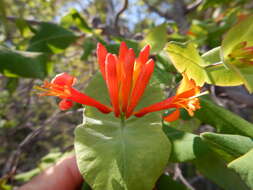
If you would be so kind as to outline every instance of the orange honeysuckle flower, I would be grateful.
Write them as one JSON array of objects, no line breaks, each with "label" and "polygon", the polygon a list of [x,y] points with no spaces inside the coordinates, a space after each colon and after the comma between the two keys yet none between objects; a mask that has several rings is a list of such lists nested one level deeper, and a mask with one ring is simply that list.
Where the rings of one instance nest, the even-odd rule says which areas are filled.
[{"label": "orange honeysuckle flower", "polygon": [[112,108],[102,104],[96,100],[77,90],[73,87],[77,79],[65,73],[62,73],[56,76],[51,82],[45,81],[41,87],[37,87],[37,89],[44,91],[40,96],[56,96],[62,99],[59,105],[60,109],[65,110],[71,108],[74,102],[95,107],[103,113],[108,113],[113,111],[116,117],[123,116],[127,118],[131,116],[134,110],[143,94],[151,76],[154,70],[154,62],[152,59],[148,59],[149,57],[150,46],[148,45],[144,47],[136,59],[133,49],[129,49],[123,41],[120,46],[119,56],[107,52],[106,48],[102,44],[98,43],[97,48],[98,63],[103,77],[106,83],[111,101]]},{"label": "orange honeysuckle flower", "polygon": [[154,61],[149,58],[150,46],[146,45],[140,52],[138,57],[136,58],[133,49],[129,49],[124,42],[122,42],[119,51],[119,55],[108,53],[106,49],[102,44],[98,43],[97,48],[98,63],[103,77],[106,83],[111,102],[111,107],[102,104],[96,100],[77,90],[73,87],[77,79],[65,73],[62,73],[56,76],[51,82],[45,81],[41,87],[37,87],[37,89],[44,91],[40,96],[56,96],[63,100],[58,105],[63,111],[72,107],[74,102],[94,107],[103,113],[107,113],[114,112],[115,117],[128,118],[133,115],[140,117],[150,112],[172,108],[176,108],[175,112],[164,119],[168,121],[177,119],[179,116],[179,108],[185,108],[191,116],[195,110],[200,108],[198,98],[194,97],[200,93],[200,88],[196,86],[194,80],[189,80],[185,73],[183,75],[183,79],[176,95],[165,100],[142,109],[140,111],[134,112],[134,110],[141,98],[144,92],[154,70]]},{"label": "orange honeysuckle flower", "polygon": [[164,120],[170,122],[178,119],[180,115],[180,113],[179,109],[182,108],[186,109],[190,116],[193,116],[195,110],[200,109],[200,105],[199,100],[197,96],[201,95],[200,92],[200,87],[196,85],[195,81],[191,79],[192,80],[189,79],[185,73],[183,73],[183,78],[179,87],[177,90],[176,95],[165,100],[154,104],[150,106],[146,107],[135,113],[135,116],[140,117],[146,114],[151,112],[158,111],[171,108],[176,108],[176,110],[170,114],[164,117]]},{"label": "orange honeysuckle flower", "polygon": [[186,33],[186,35],[196,37],[196,34],[190,30],[189,29]]},{"label": "orange honeysuckle flower", "polygon": [[113,55],[115,54],[108,53],[106,49],[103,45],[99,43],[97,47],[97,53],[100,70],[106,83],[111,101],[114,113],[116,117],[123,116],[127,118],[131,116],[134,110],[143,94],[151,76],[154,70],[154,61],[151,59],[147,59],[149,58],[150,46],[146,45],[140,52],[138,57],[136,59],[133,49],[129,49],[123,41],[120,46],[119,52],[119,56]]},{"label": "orange honeysuckle flower", "polygon": [[240,63],[253,64],[253,46],[247,46],[247,42],[245,41],[238,43],[232,50],[230,54],[228,55],[231,61],[231,63]]}]

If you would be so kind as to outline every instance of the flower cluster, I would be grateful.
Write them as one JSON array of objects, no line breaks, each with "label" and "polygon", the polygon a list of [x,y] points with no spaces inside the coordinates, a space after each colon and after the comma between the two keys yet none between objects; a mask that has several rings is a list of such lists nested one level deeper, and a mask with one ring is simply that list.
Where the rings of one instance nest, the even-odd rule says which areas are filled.
[{"label": "flower cluster", "polygon": [[100,70],[106,83],[111,102],[110,106],[105,105],[81,92],[80,92],[73,87],[77,79],[65,73],[62,73],[56,76],[51,82],[45,81],[43,85],[38,88],[44,92],[39,95],[46,96],[56,96],[62,99],[58,106],[63,110],[66,110],[73,106],[73,102],[95,107],[96,108],[103,113],[108,113],[113,112],[116,117],[128,118],[132,115],[139,117],[151,112],[175,108],[176,110],[164,118],[167,121],[173,121],[179,118],[180,113],[179,109],[183,108],[188,111],[189,115],[193,116],[195,110],[199,109],[200,107],[198,96],[200,93],[200,88],[191,78],[190,80],[184,72],[183,74],[183,78],[175,96],[166,99],[162,101],[143,108],[140,110],[134,111],[143,94],[148,84],[154,69],[155,64],[153,59],[149,59],[150,46],[148,45],[142,49],[137,59],[133,50],[133,49],[127,47],[125,43],[122,41],[119,51],[119,55],[108,53],[105,47],[100,42],[97,46],[97,54]]},{"label": "flower cluster", "polygon": [[247,46],[247,42],[246,41],[242,41],[244,42],[239,43],[234,47],[229,55],[228,55],[231,61],[231,63],[240,63],[253,64],[253,46]]}]

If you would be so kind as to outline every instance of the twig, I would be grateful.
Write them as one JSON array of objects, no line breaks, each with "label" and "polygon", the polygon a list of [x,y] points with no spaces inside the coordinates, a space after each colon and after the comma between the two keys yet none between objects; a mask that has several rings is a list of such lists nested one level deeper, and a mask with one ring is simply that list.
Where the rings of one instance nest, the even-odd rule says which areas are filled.
[{"label": "twig", "polygon": [[71,111],[63,112],[59,111],[61,110],[56,110],[52,115],[51,117],[50,117],[41,124],[40,127],[39,127],[26,136],[26,137],[18,146],[16,150],[12,152],[6,162],[5,168],[3,169],[2,173],[5,178],[9,178],[13,176],[11,175],[14,175],[16,171],[20,157],[24,148],[25,147],[31,143],[39,134],[42,134],[46,126],[53,122],[57,120],[57,118],[59,118],[68,115],[78,112],[82,112],[83,110],[83,108],[80,109]]},{"label": "twig", "polygon": [[173,15],[172,15],[168,13],[169,12],[165,13],[161,11],[156,7],[150,4],[147,0],[143,0],[146,5],[147,5],[149,10],[154,12],[158,14],[159,16],[164,17],[164,18],[169,20],[173,20]]},{"label": "twig", "polygon": [[124,2],[123,6],[116,15],[115,21],[114,24],[115,29],[118,29],[118,23],[120,16],[128,7],[128,0],[124,0]]},{"label": "twig", "polygon": [[180,32],[184,32],[188,27],[188,23],[185,17],[186,13],[186,8],[185,4],[183,0],[177,0],[173,2],[173,9],[172,9],[168,12],[163,12],[158,8],[155,6],[150,4],[147,0],[143,0],[143,2],[147,5],[149,10],[154,12],[158,14],[160,16],[168,20],[173,20],[178,24],[179,30]]},{"label": "twig", "polygon": [[3,175],[7,173],[7,176],[10,177],[14,174],[15,174],[16,170],[20,157],[22,150],[26,145],[30,144],[35,137],[42,132],[47,124],[54,120],[57,115],[61,111],[57,110],[52,116],[43,122],[41,126],[36,129],[26,136],[26,137],[18,146],[16,150],[12,152],[8,159],[7,158],[6,164],[2,172],[3,174]]},{"label": "twig", "polygon": [[186,180],[182,174],[181,170],[179,166],[179,164],[175,164],[174,170],[175,172],[173,179],[175,180],[175,179],[179,178],[182,183],[189,189],[191,190],[195,190],[195,188]]},{"label": "twig", "polygon": [[196,0],[196,1],[186,7],[185,13],[187,14],[195,10],[202,2],[202,0]]},{"label": "twig", "polygon": [[216,104],[217,104],[221,106],[226,107],[224,103],[216,96],[216,91],[215,86],[210,86],[210,90],[211,94],[210,92],[211,98]]},{"label": "twig", "polygon": [[204,179],[205,178],[201,176],[197,176],[195,177],[190,180],[189,179],[190,184],[193,184],[199,181]]}]

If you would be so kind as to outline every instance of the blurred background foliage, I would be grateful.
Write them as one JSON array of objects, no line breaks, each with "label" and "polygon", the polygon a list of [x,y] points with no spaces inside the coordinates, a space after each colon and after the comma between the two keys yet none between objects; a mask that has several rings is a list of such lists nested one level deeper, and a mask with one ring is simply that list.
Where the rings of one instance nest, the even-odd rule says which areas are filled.
[{"label": "blurred background foliage", "polygon": [[[27,181],[73,149],[73,131],[76,125],[82,122],[82,111],[81,106],[77,105],[69,111],[61,112],[57,106],[58,101],[54,98],[41,98],[37,96],[33,86],[42,84],[43,79],[49,80],[58,73],[66,72],[77,77],[79,81],[75,88],[84,89],[98,68],[95,53],[97,41],[103,43],[110,52],[117,52],[120,41],[126,41],[127,45],[135,50],[136,54],[148,42],[152,47],[152,57],[157,61],[154,76],[171,95],[181,78],[162,50],[167,42],[172,40],[182,42],[191,41],[196,44],[202,53],[220,45],[224,33],[232,26],[253,12],[253,1],[247,0],[120,0],[0,0],[0,144],[0,189],[11,189]],[[252,98],[243,87],[221,88],[209,85],[205,87],[210,89],[213,101],[233,111],[252,122]],[[174,175],[174,180],[164,176],[160,179],[162,186],[164,178],[178,189],[186,189],[181,183],[188,185],[188,189],[205,190],[221,189],[201,175],[192,163],[172,164],[167,172]],[[199,133],[205,131],[216,131],[210,125],[206,124],[201,115],[191,119],[184,114],[183,119],[171,124],[174,127],[181,131]],[[175,184],[175,180],[181,182]]]}]

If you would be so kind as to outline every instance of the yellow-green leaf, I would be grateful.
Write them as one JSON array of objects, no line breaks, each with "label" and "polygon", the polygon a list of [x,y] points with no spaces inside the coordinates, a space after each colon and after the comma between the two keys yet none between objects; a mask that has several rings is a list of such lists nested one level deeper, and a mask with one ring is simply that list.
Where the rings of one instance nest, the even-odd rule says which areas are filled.
[{"label": "yellow-green leaf", "polygon": [[188,76],[188,77],[193,79],[195,80],[197,85],[202,86],[207,79],[207,75],[204,67],[205,63],[199,54],[197,49],[196,48],[193,43],[185,43],[172,42],[168,43],[165,49],[167,51],[168,55],[171,60],[173,64],[180,73],[185,72]]},{"label": "yellow-green leaf", "polygon": [[230,168],[232,169],[240,175],[240,176],[250,188],[251,189],[253,189],[253,163],[252,165],[253,157],[253,149],[246,154],[240,157],[228,164],[228,168]]},{"label": "yellow-green leaf", "polygon": [[157,53],[161,51],[164,47],[167,42],[167,24],[162,24],[150,29],[145,36],[145,37],[141,43],[142,47],[143,46],[147,44],[151,45],[151,52],[153,53]]}]

